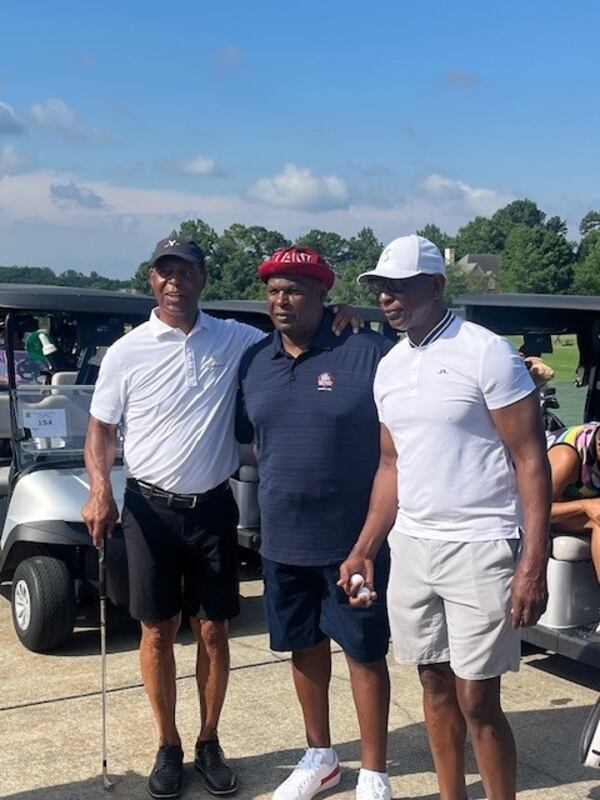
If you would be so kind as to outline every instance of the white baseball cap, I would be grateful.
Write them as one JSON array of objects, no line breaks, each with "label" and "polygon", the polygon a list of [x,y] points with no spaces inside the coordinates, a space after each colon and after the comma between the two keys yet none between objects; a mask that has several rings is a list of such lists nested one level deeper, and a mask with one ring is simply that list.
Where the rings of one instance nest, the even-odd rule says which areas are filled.
[{"label": "white baseball cap", "polygon": [[374,270],[367,271],[358,276],[357,281],[362,284],[370,278],[406,279],[421,274],[445,274],[445,262],[437,246],[426,238],[414,234],[407,236],[396,238],[385,247]]}]

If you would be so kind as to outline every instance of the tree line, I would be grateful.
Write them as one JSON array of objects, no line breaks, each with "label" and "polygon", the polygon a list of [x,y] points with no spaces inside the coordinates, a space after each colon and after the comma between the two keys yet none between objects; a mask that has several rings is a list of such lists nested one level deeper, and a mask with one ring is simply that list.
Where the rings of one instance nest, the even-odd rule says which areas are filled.
[{"label": "tree line", "polygon": [[[416,232],[433,241],[441,249],[454,248],[456,261],[467,254],[488,253],[497,255],[500,262],[498,288],[500,292],[600,295],[600,211],[589,211],[579,225],[580,241],[569,241],[566,222],[557,216],[548,216],[532,200],[515,200],[488,217],[477,216],[451,236],[431,222]],[[174,233],[192,236],[205,254],[209,280],[204,295],[206,299],[256,299],[264,297],[264,288],[255,274],[258,264],[279,248],[294,244],[311,248],[321,253],[338,275],[332,294],[335,300],[360,304],[373,303],[373,297],[356,283],[356,277],[362,272],[374,267],[384,245],[370,228],[365,227],[347,239],[334,232],[314,229],[292,241],[278,231],[235,223],[219,234],[202,219],[183,221]],[[93,272],[88,276],[71,269],[58,274],[47,268],[23,267],[0,267],[0,282],[36,283],[138,291],[149,294],[148,261],[143,261],[129,280],[110,279]],[[448,267],[448,296],[451,301],[460,294],[485,290],[488,280],[478,271],[466,272],[456,263]]]}]

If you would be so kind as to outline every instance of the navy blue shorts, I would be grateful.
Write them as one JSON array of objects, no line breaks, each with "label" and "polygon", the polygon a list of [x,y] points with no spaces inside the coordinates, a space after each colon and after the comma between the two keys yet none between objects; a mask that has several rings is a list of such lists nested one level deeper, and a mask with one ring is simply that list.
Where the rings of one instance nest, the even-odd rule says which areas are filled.
[{"label": "navy blue shorts", "polygon": [[373,662],[385,657],[388,651],[390,635],[386,602],[386,592],[389,574],[389,550],[385,542],[375,562],[375,589],[379,596],[370,608],[352,608],[345,593],[336,583],[339,579],[339,564],[321,567],[288,565],[263,558],[264,598],[270,636],[270,648],[275,651],[300,651],[314,646],[327,638],[333,639],[351,658],[360,663]]}]

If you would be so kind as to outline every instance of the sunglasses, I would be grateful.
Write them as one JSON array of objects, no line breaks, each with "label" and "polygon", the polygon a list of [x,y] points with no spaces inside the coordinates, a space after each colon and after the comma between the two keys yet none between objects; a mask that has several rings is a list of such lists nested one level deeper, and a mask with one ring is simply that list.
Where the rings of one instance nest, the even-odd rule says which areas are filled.
[{"label": "sunglasses", "polygon": [[372,278],[368,280],[367,285],[368,290],[378,297],[381,293],[392,294],[402,294],[409,288],[408,284],[410,279]]},{"label": "sunglasses", "polygon": [[367,289],[378,297],[382,293],[394,295],[405,293],[420,283],[424,278],[429,279],[433,278],[430,274],[421,273],[421,274],[406,278],[401,279],[381,278],[369,278],[367,282]]}]

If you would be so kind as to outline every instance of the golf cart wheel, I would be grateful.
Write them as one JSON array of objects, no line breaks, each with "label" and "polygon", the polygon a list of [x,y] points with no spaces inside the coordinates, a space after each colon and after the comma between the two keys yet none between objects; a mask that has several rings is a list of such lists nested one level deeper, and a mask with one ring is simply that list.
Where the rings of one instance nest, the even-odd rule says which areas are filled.
[{"label": "golf cart wheel", "polygon": [[73,632],[76,612],[76,604],[73,581],[65,563],[61,560],[45,556],[37,556],[22,561],[15,571],[12,584],[12,612],[14,628],[23,645],[31,651],[43,653],[55,649],[65,642]]}]

